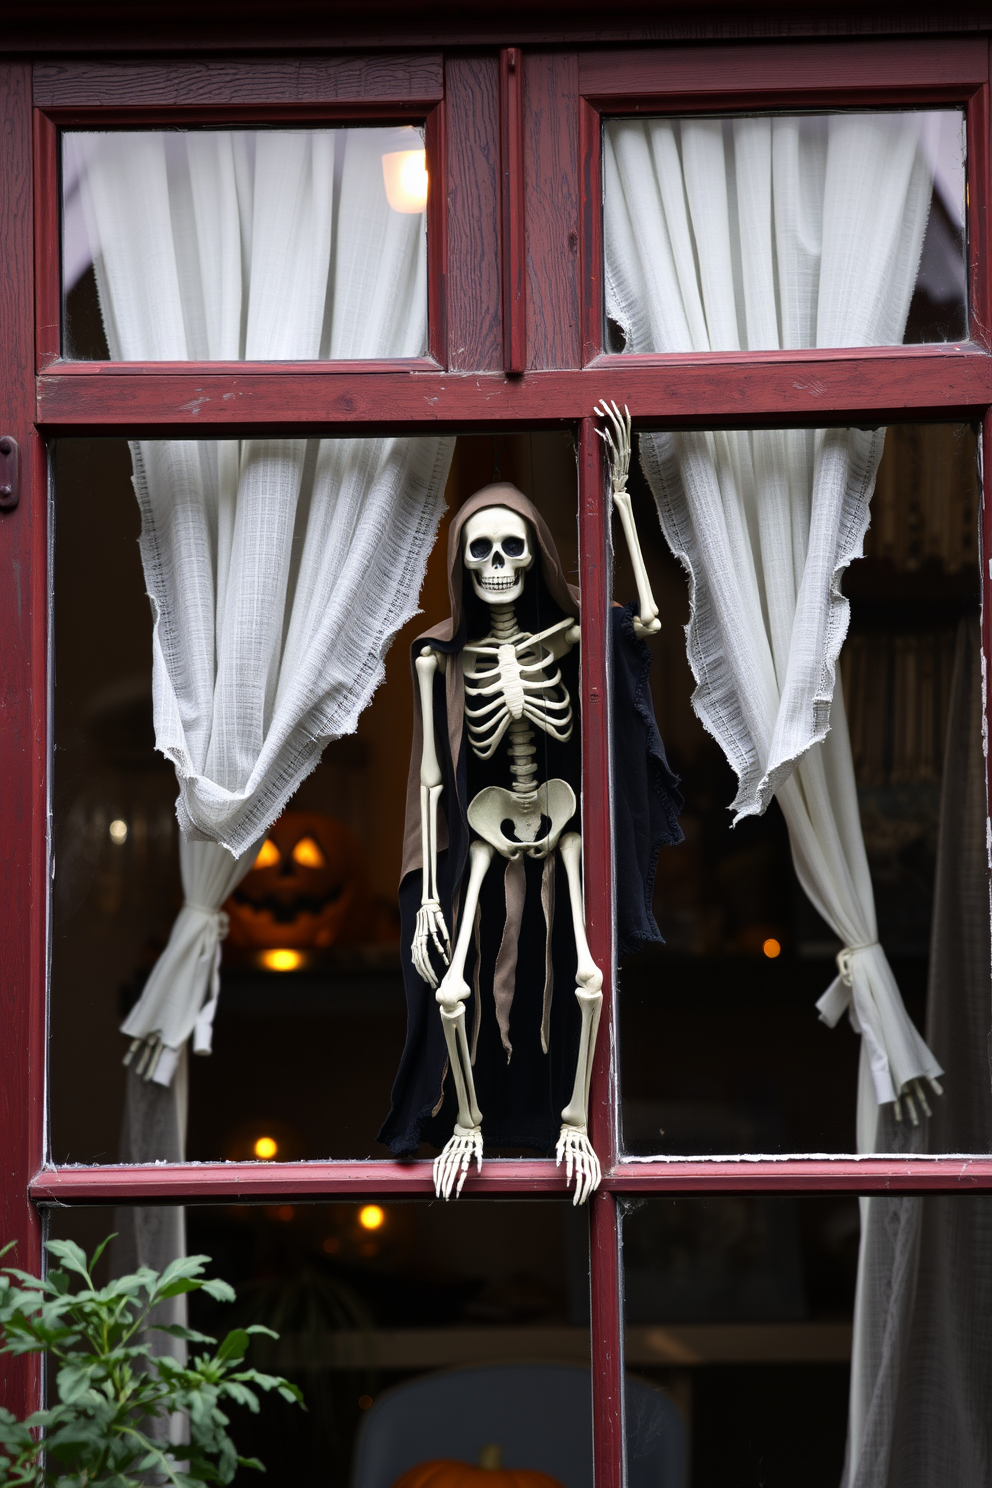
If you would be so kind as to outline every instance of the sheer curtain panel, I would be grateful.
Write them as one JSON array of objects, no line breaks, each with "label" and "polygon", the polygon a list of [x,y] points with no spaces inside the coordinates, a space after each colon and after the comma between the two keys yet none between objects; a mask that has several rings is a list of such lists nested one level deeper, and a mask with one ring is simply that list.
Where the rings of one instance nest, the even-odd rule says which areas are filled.
[{"label": "sheer curtain panel", "polygon": [[[640,453],[667,540],[687,570],[692,603],[686,645],[696,681],[694,709],[725,752],[739,779],[734,818],[762,813],[776,794],[787,821],[796,871],[806,893],[843,943],[838,976],[817,1006],[832,1025],[846,1012],[861,1038],[858,1150],[874,1151],[878,1108],[905,1095],[912,1119],[941,1068],[911,1023],[879,940],[842,699],[834,681],[849,614],[840,586],[843,570],[861,551],[884,434],[849,430],[644,434]],[[900,342],[916,276],[931,196],[926,113],[763,118],[613,121],[605,140],[607,314],[623,329],[628,352],[851,346]]]},{"label": "sheer curtain panel", "polygon": [[[331,740],[351,731],[383,674],[383,658],[392,637],[413,614],[441,511],[452,444],[442,439],[317,440],[260,438],[242,441],[137,441],[132,446],[134,482],[142,514],[141,556],[154,619],[153,690],[157,747],[176,765],[185,904],[143,994],[123,1025],[141,1075],[167,1085],[190,1034],[197,1052],[208,1052],[224,919],[220,906],[252,863],[256,845]],[[419,355],[426,345],[424,216],[392,211],[384,193],[381,157],[388,130],[222,131],[69,135],[112,358],[145,360],[370,358]]]}]

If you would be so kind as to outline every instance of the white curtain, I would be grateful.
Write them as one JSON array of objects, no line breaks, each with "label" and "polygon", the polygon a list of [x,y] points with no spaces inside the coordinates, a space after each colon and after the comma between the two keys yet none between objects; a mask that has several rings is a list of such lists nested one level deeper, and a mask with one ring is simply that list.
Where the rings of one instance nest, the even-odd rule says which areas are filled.
[{"label": "white curtain", "polygon": [[[153,688],[157,747],[176,765],[185,903],[165,951],[122,1029],[144,1046],[134,1052],[144,1075],[167,1085],[191,1032],[196,1052],[209,1052],[223,901],[251,864],[257,843],[331,740],[351,731],[383,675],[383,657],[393,636],[413,614],[441,512],[452,441],[436,439],[255,439],[240,441],[138,441],[132,445],[134,481],[142,515],[141,554],[154,619]],[[70,135],[111,357],[137,360],[374,358],[420,355],[427,344],[424,214],[394,212],[386,201],[380,157],[393,138],[389,130],[207,131]]]},{"label": "white curtain", "polygon": [[[861,1200],[862,1221],[845,1488],[986,1488],[992,1477],[992,1203],[988,1195],[916,1197],[877,1196]],[[897,1127],[885,1111],[886,1143],[907,1154],[992,1152],[992,1108],[988,1056],[992,1015],[987,841],[986,764],[983,747],[983,684],[978,616],[961,621],[958,633],[945,748],[930,955],[927,1034],[948,1071],[948,1089],[925,1128]]]},{"label": "white curtain", "polygon": [[[875,1151],[878,1107],[916,1090],[911,1081],[937,1078],[941,1069],[909,1019],[878,937],[842,697],[836,686],[837,660],[848,624],[848,605],[839,588],[844,568],[860,553],[884,434],[851,430],[643,434],[640,453],[667,540],[689,575],[691,605],[686,647],[697,683],[693,707],[738,774],[735,820],[763,812],[776,794],[788,824],[796,870],[805,891],[844,945],[837,979],[817,1005],[831,1025],[846,1011],[862,1038],[858,1117],[858,1150]],[[628,352],[856,346],[900,342],[914,285],[931,196],[925,113],[807,117],[614,121],[607,127],[604,153],[607,312],[623,330]]]}]

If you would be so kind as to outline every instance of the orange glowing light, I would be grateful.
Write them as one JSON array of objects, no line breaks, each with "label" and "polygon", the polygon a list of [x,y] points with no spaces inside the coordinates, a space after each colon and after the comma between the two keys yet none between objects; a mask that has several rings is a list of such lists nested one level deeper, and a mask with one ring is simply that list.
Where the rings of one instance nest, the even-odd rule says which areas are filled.
[{"label": "orange glowing light", "polygon": [[359,1213],[359,1223],[364,1229],[372,1231],[378,1230],[383,1224],[385,1220],[385,1212],[380,1206],[373,1204],[363,1206]]},{"label": "orange glowing light", "polygon": [[276,1208],[276,1216],[280,1221],[289,1222],[293,1220],[295,1216],[295,1211],[292,1206],[284,1205]]},{"label": "orange glowing light", "polygon": [[318,869],[326,865],[325,856],[316,842],[311,836],[305,836],[297,842],[292,852],[293,861],[302,867]]},{"label": "orange glowing light", "polygon": [[325,1252],[329,1254],[336,1254],[340,1249],[340,1241],[335,1237],[329,1237],[323,1241],[322,1247]]},{"label": "orange glowing light", "polygon": [[423,212],[427,204],[428,192],[428,173],[426,167],[426,151],[422,148],[389,152],[382,156],[385,189],[389,206],[398,213],[413,214]]},{"label": "orange glowing light", "polygon": [[266,969],[278,972],[289,972],[297,970],[303,965],[304,957],[301,952],[286,948],[263,951],[260,955],[260,962]]},{"label": "orange glowing light", "polygon": [[278,1144],[274,1138],[263,1135],[256,1140],[253,1147],[254,1155],[259,1159],[265,1161],[272,1160],[278,1153]]},{"label": "orange glowing light", "polygon": [[781,953],[782,948],[780,943],[777,939],[769,938],[763,942],[762,951],[766,958],[773,959],[777,958]]},{"label": "orange glowing light", "polygon": [[263,842],[253,864],[253,869],[264,869],[276,866],[280,860],[280,854],[278,849],[270,839],[266,838]]},{"label": "orange glowing light", "polygon": [[358,1402],[360,1410],[367,1410],[373,1405],[373,1398],[367,1394],[360,1397]]}]

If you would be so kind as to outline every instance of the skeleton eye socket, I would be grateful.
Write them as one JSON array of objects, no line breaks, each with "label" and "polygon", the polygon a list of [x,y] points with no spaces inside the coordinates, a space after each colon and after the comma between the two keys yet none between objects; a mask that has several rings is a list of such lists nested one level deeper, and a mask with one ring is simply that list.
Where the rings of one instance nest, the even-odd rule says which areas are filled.
[{"label": "skeleton eye socket", "polygon": [[478,560],[485,559],[490,553],[492,549],[492,544],[489,539],[480,537],[472,541],[469,546],[469,552],[471,557]]},{"label": "skeleton eye socket", "polygon": [[503,538],[501,545],[502,550],[505,556],[516,558],[522,556],[525,550],[525,544],[523,538],[512,536]]}]

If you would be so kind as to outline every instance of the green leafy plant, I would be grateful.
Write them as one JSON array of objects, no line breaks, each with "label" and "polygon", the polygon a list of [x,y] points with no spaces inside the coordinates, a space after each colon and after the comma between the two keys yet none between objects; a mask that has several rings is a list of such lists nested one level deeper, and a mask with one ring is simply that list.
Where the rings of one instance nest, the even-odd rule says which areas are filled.
[{"label": "green leafy plant", "polygon": [[[233,1302],[236,1294],[226,1282],[202,1277],[207,1255],[175,1260],[162,1274],[146,1267],[97,1289],[92,1273],[110,1237],[90,1257],[72,1241],[50,1241],[47,1250],[62,1263],[43,1280],[11,1266],[0,1271],[0,1353],[47,1355],[50,1389],[58,1401],[22,1421],[0,1406],[0,1484],[7,1488],[86,1488],[92,1484],[129,1488],[151,1480],[187,1488],[206,1483],[229,1484],[239,1466],[263,1469],[259,1460],[240,1457],[228,1433],[229,1419],[222,1406],[231,1403],[259,1412],[258,1391],[276,1391],[284,1400],[304,1404],[298,1387],[282,1378],[242,1366],[252,1334],[278,1336],[259,1324],[233,1330],[221,1341],[177,1324],[155,1324],[149,1316],[162,1301],[201,1289],[217,1301]],[[150,1435],[150,1424],[178,1412],[189,1418],[189,1443],[177,1446]],[[191,1357],[185,1365],[168,1355],[154,1356],[148,1334],[157,1331],[188,1342]],[[205,1350],[192,1356],[195,1344]]]}]

